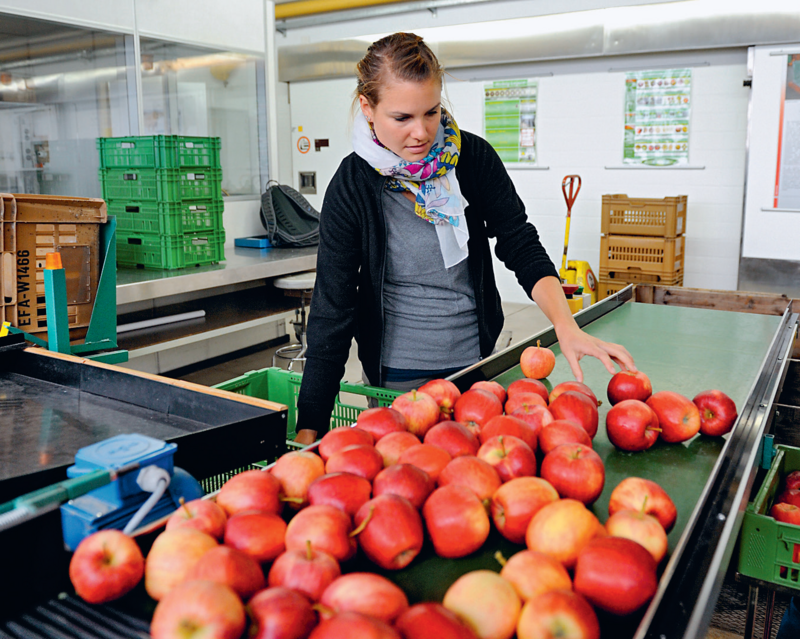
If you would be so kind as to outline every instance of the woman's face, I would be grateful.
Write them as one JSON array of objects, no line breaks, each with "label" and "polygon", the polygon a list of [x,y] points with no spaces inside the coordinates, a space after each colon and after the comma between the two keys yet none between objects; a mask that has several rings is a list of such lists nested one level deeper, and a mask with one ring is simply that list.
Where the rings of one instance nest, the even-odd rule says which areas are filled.
[{"label": "woman's face", "polygon": [[437,79],[432,79],[422,82],[391,80],[381,88],[379,103],[372,108],[364,96],[359,97],[361,109],[366,118],[372,122],[376,136],[380,142],[404,160],[411,162],[423,159],[428,153],[435,140],[441,117],[441,82]]}]

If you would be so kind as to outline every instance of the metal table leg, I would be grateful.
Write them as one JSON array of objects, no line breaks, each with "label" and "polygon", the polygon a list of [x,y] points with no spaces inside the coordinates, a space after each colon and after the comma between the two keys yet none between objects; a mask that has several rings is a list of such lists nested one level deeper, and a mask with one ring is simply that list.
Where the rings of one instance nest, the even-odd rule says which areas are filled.
[{"label": "metal table leg", "polygon": [[744,639],[754,639],[754,629],[756,612],[758,601],[758,586],[750,585],[748,591]]},{"label": "metal table leg", "polygon": [[775,590],[769,588],[769,594],[767,600],[764,625],[763,636],[764,639],[770,639],[774,610],[776,594]]}]

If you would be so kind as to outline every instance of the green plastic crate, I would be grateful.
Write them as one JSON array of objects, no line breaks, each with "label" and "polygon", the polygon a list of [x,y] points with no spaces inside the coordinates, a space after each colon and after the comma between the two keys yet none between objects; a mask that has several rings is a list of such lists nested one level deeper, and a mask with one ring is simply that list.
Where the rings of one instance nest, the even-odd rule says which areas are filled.
[{"label": "green plastic crate", "polygon": [[172,270],[193,266],[216,263],[224,260],[224,249],[225,235],[224,230],[212,233],[201,233],[187,234],[177,237],[168,237],[140,234],[117,233],[117,264],[135,268]]},{"label": "green plastic crate", "polygon": [[221,169],[190,169],[186,168],[174,169],[133,169],[101,168],[99,172],[104,200],[110,203],[115,200],[129,202],[133,201],[178,202],[186,200],[218,200],[222,198],[221,182],[222,174]]},{"label": "green plastic crate", "polygon": [[775,447],[776,453],[767,475],[754,500],[748,504],[743,520],[740,536],[740,549],[738,569],[741,574],[768,582],[794,588],[800,589],[800,526],[779,522],[768,514],[777,496],[782,489],[786,475],[795,470],[800,470],[800,449],[787,446],[780,445]]},{"label": "green plastic crate", "polygon": [[176,203],[172,202],[127,202],[113,201],[108,204],[108,214],[116,216],[118,230],[123,233],[132,234],[144,234],[166,236],[180,236],[187,233],[214,232],[224,231],[222,217],[224,207],[223,200],[202,200]]},{"label": "green plastic crate", "polygon": [[168,168],[197,167],[220,168],[220,138],[216,137],[160,136],[149,136],[98,138],[96,142],[99,152],[101,168]]},{"label": "green plastic crate", "polygon": [[[216,388],[240,394],[285,404],[288,408],[287,431],[287,440],[292,441],[296,434],[297,401],[303,374],[273,367],[247,372],[241,376],[214,386]],[[339,391],[376,399],[379,406],[388,406],[403,392],[357,384],[341,382]],[[331,420],[331,428],[347,426],[355,422],[359,414],[366,408],[345,404],[340,396],[336,397]]]}]

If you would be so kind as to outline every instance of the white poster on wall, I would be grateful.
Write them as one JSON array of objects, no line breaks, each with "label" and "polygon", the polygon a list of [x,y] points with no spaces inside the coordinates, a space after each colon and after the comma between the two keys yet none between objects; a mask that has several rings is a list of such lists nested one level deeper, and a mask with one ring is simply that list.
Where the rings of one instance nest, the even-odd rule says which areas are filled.
[{"label": "white poster on wall", "polygon": [[490,82],[484,85],[484,136],[496,151],[504,163],[511,166],[536,165],[536,122],[538,91],[538,81],[528,79],[515,79]]},{"label": "white poster on wall", "polygon": [[800,210],[800,54],[788,55],[781,101],[781,113],[779,121],[779,139],[775,189],[773,206],[777,209],[793,209]]}]

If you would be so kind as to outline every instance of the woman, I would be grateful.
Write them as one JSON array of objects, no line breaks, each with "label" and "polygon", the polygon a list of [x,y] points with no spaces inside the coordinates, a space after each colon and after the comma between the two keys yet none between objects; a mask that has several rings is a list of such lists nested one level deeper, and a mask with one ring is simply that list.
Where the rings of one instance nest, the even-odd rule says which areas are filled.
[{"label": "woman", "polygon": [[623,368],[635,370],[632,358],[624,347],[604,342],[580,331],[567,305],[556,270],[547,255],[499,157],[484,139],[460,130],[441,104],[443,68],[420,37],[398,32],[373,43],[357,67],[357,109],[353,134],[354,152],[344,159],[326,191],[322,210],[316,282],[308,328],[307,358],[298,403],[298,441],[311,442],[318,432],[326,432],[353,335],[356,339],[366,382],[404,391],[472,364],[491,354],[504,322],[492,267],[489,238],[496,238],[496,255],[515,273],[520,284],[553,324],[563,353],[578,381],[583,379],[578,361],[587,354],[599,358],[612,374],[614,360]]}]

